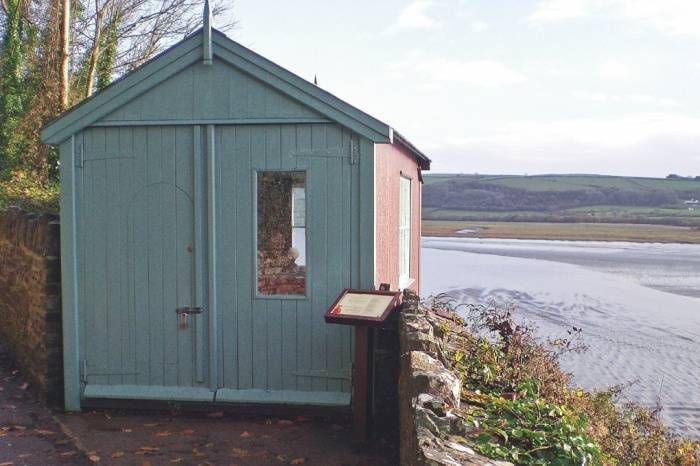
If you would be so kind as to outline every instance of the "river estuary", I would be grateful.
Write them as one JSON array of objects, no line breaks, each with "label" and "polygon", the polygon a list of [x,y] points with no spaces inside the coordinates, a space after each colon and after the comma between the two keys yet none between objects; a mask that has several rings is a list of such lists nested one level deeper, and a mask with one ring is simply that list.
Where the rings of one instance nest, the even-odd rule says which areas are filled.
[{"label": "river estuary", "polygon": [[609,242],[563,241],[427,237],[423,239],[421,296],[447,292],[461,303],[496,303],[516,306],[516,318],[534,323],[542,336],[563,336],[570,325],[581,327],[588,352],[566,355],[561,363],[574,374],[574,383],[590,389],[633,382],[625,392],[625,398],[651,406],[661,401],[664,420],[678,432],[700,438],[700,245]]}]

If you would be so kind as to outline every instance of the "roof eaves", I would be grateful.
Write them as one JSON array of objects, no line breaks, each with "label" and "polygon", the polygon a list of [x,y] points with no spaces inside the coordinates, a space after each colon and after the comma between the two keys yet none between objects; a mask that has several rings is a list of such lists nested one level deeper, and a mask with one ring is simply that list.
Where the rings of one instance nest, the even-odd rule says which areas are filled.
[{"label": "roof eaves", "polygon": [[[252,68],[243,70],[257,75],[260,70],[269,74],[278,80],[278,83],[284,83],[301,94],[292,97],[309,97],[342,114],[343,116],[354,120],[374,133],[370,139],[376,142],[389,142],[391,128],[385,123],[346,102],[329,92],[306,80],[277,64],[234,41],[219,31],[213,29],[213,43],[219,47],[250,64]],[[220,51],[218,56],[234,66],[241,68],[243,64],[239,62],[235,62]],[[332,119],[337,119],[337,115],[327,114]],[[268,82],[268,84],[275,86],[274,82]],[[323,109],[315,108],[323,113]],[[290,89],[283,90],[289,93]],[[218,50],[215,48],[215,56]]]},{"label": "roof eaves", "polygon": [[422,170],[430,170],[431,159],[429,158],[406,138],[395,130],[393,130],[393,142],[403,147],[411,153],[417,160]]}]

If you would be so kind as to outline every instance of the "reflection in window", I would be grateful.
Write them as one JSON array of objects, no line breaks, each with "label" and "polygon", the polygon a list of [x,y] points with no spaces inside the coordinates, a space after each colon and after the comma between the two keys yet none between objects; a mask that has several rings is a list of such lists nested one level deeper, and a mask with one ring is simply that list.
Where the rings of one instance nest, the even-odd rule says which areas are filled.
[{"label": "reflection in window", "polygon": [[304,295],[306,290],[306,217],[305,172],[262,171],[258,173],[257,188],[257,288],[259,295]]},{"label": "reflection in window", "polygon": [[399,225],[399,274],[400,286],[408,281],[410,276],[411,231],[411,180],[402,176],[401,175],[400,180]]}]

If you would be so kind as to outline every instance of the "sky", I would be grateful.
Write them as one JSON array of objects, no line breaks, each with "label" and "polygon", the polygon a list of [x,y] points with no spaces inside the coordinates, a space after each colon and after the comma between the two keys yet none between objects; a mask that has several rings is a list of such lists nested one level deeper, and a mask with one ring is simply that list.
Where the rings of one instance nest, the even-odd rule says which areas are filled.
[{"label": "sky", "polygon": [[316,75],[321,87],[392,126],[433,159],[433,171],[496,174],[591,173],[645,176],[700,175],[700,0],[394,0],[296,1],[235,0],[232,13],[239,25],[227,35],[311,82]]}]

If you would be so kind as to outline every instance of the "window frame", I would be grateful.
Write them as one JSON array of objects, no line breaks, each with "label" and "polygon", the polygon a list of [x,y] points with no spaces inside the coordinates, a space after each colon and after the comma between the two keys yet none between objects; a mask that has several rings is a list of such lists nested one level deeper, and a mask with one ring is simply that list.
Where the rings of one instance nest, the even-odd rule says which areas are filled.
[{"label": "window frame", "polygon": [[[252,242],[253,278],[252,282],[253,292],[253,299],[262,300],[309,300],[310,278],[310,263],[309,236],[308,231],[309,219],[308,206],[309,192],[307,182],[309,173],[307,169],[265,168],[256,168],[252,170],[252,210],[251,214],[252,218]],[[258,246],[258,182],[260,174],[264,172],[291,173],[304,173],[305,205],[304,219],[306,231],[304,237],[306,259],[305,272],[305,281],[304,294],[264,294],[260,293],[258,285],[259,275]]]},{"label": "window frame", "polygon": [[[398,254],[399,268],[398,272],[399,288],[402,289],[410,286],[413,282],[411,275],[412,236],[413,230],[412,226],[413,220],[412,202],[413,198],[413,180],[401,171],[399,182],[399,200],[398,237]],[[406,181],[408,185],[406,205],[406,213],[402,212],[403,202],[403,197]],[[407,236],[405,246],[405,250],[402,250],[403,237],[407,231]],[[407,225],[403,224],[404,218],[407,218]],[[405,261],[406,271],[402,270]]]}]

